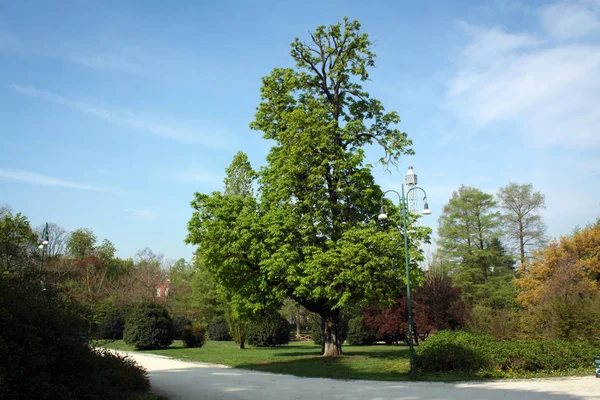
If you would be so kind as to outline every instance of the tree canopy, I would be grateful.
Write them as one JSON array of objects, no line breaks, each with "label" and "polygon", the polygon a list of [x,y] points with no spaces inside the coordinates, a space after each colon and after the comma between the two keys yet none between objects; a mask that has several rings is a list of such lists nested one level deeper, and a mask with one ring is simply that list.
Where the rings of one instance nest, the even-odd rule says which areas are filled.
[{"label": "tree canopy", "polygon": [[[442,214],[439,219],[438,233],[439,237],[439,251],[442,258],[453,266],[451,273],[456,279],[456,284],[463,289],[463,294],[470,302],[477,298],[490,298],[489,289],[500,287],[503,280],[496,277],[504,275],[512,279],[512,263],[499,240],[501,233],[501,215],[496,209],[496,203],[492,195],[483,192],[477,188],[462,186],[458,191],[454,192],[448,203],[444,206]],[[491,279],[493,284],[488,284]]]},{"label": "tree canopy", "polygon": [[535,253],[530,263],[520,266],[515,284],[521,289],[516,301],[528,314],[527,323],[528,327],[532,328],[540,335],[569,339],[586,339],[597,338],[600,331],[600,251],[600,219],[594,223],[569,235],[553,241],[543,249]]},{"label": "tree canopy", "polygon": [[[370,97],[360,84],[368,79],[368,68],[373,67],[375,56],[367,34],[361,32],[359,22],[345,19],[342,24],[318,27],[307,42],[296,39],[292,44],[291,54],[297,68],[277,68],[263,79],[260,102],[251,128],[263,132],[263,137],[275,142],[267,157],[267,164],[258,174],[259,196],[230,196],[216,192],[209,195],[197,193],[192,204],[195,211],[189,225],[188,242],[197,244],[207,266],[217,280],[233,290],[232,301],[239,301],[257,309],[288,296],[309,310],[320,315],[323,322],[323,351],[325,355],[341,355],[341,344],[337,330],[340,307],[353,298],[394,298],[404,283],[399,270],[404,266],[402,233],[398,231],[399,219],[391,218],[384,224],[375,220],[382,198],[382,190],[374,181],[370,165],[364,163],[364,146],[377,145],[383,153],[380,161],[385,165],[395,164],[403,154],[412,154],[411,143],[406,134],[394,127],[401,121],[396,112],[386,112],[380,101]],[[417,261],[422,257],[417,245],[428,238],[428,228],[409,228],[412,276],[418,276]]]},{"label": "tree canopy", "polygon": [[526,263],[526,258],[531,252],[543,246],[546,241],[545,234],[546,227],[539,213],[545,206],[545,198],[543,194],[539,192],[534,192],[532,184],[527,184],[519,185],[510,181],[509,184],[501,188],[498,192],[499,204],[503,211],[503,223],[505,232],[510,241],[516,244],[521,264]]}]

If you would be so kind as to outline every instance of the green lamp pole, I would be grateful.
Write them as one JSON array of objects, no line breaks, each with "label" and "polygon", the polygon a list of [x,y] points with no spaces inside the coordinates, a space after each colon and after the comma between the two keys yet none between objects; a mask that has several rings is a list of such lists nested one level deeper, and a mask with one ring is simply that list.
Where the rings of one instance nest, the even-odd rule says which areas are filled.
[{"label": "green lamp pole", "polygon": [[46,223],[43,230],[41,238],[41,242],[38,247],[42,250],[42,254],[39,273],[40,273],[40,281],[42,289],[43,290],[45,290],[45,286],[42,277],[43,264],[45,256],[46,248],[49,244],[49,240],[48,223]]},{"label": "green lamp pole", "polygon": [[[404,183],[401,186],[402,195],[394,190],[388,190],[382,195],[392,192],[399,196],[400,205],[400,213],[402,217],[402,221],[404,233],[405,267],[406,277],[407,306],[408,314],[408,334],[410,363],[410,376],[415,376],[414,346],[413,341],[413,330],[412,307],[412,303],[410,285],[409,262],[408,239],[406,216],[408,212],[408,195],[414,190],[421,190],[424,195],[424,208],[421,214],[428,215],[432,213],[428,206],[427,197],[425,190],[417,186],[411,187],[405,195],[404,188]],[[383,220],[388,219],[382,205],[378,219]]]}]

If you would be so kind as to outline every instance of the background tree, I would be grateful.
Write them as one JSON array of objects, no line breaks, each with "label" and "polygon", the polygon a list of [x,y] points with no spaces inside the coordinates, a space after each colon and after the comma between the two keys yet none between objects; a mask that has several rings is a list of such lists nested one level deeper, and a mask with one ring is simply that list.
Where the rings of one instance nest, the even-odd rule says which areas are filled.
[{"label": "background tree", "polygon": [[231,164],[226,169],[226,176],[224,180],[225,188],[225,194],[227,195],[245,197],[249,196],[254,197],[253,184],[257,177],[257,173],[253,170],[246,154],[240,150],[238,152],[234,157]]},{"label": "background tree", "polygon": [[79,228],[74,231],[70,235],[66,245],[67,250],[70,256],[76,259],[83,259],[94,252],[94,248],[96,244],[97,239],[92,230],[84,228]]},{"label": "background tree", "polygon": [[201,321],[208,325],[215,317],[224,315],[224,307],[219,298],[213,276],[202,262],[200,257],[196,255],[193,260],[194,270],[194,274],[190,281],[191,289],[191,301],[190,305],[198,314]]},{"label": "background tree", "polygon": [[292,320],[296,328],[296,339],[300,339],[302,329],[309,329],[311,322],[311,316],[309,311],[298,303],[293,300],[289,298],[285,298],[282,303],[282,306],[280,310],[280,314],[289,321]]},{"label": "background tree", "polygon": [[534,192],[532,184],[526,184],[520,185],[509,181],[509,184],[501,188],[498,193],[499,205],[503,210],[504,231],[511,242],[515,243],[519,254],[521,264],[526,263],[526,256],[530,254],[532,250],[542,247],[546,242],[545,232],[546,227],[539,212],[545,208],[545,198],[543,194],[539,192]]},{"label": "background tree", "polygon": [[[58,255],[62,255],[66,253],[68,238],[69,240],[70,233],[56,223],[50,222],[48,225],[48,229],[47,231],[49,239],[49,243],[46,249],[46,255],[50,258]],[[38,240],[40,243],[42,241],[41,237],[45,226],[45,224],[40,226],[35,230],[39,239]]]},{"label": "background tree", "polygon": [[[382,149],[381,161],[384,165],[393,164],[404,154],[412,154],[411,143],[406,134],[395,128],[400,119],[396,112],[386,112],[380,101],[371,98],[359,83],[369,78],[367,69],[375,64],[368,35],[360,32],[360,23],[344,19],[343,24],[317,27],[307,44],[297,39],[291,45],[296,68],[277,68],[263,80],[260,104],[251,127],[264,133],[264,138],[275,142],[267,158],[268,165],[260,171],[260,203],[252,198],[232,198],[215,192],[210,196],[197,194],[192,206],[196,210],[189,224],[188,242],[198,244],[209,268],[220,285],[232,289],[232,300],[252,309],[261,309],[288,296],[309,310],[321,316],[323,334],[322,351],[325,356],[341,355],[341,339],[338,330],[341,307],[355,297],[387,297],[399,292],[404,282],[398,279],[398,269],[404,266],[402,237],[398,229],[399,221],[391,217],[383,226],[373,219],[381,205],[382,191],[374,182],[370,165],[364,165],[364,146],[375,145]],[[428,237],[428,229],[411,227],[408,232],[412,258],[411,267],[414,278],[420,275],[417,264],[422,257],[417,244]]]},{"label": "background tree", "polygon": [[562,236],[560,240],[551,242],[548,246],[534,254],[530,263],[519,266],[518,277],[515,282],[521,290],[516,300],[525,311],[524,326],[526,332],[553,338],[572,339],[588,339],[600,337],[600,251],[600,218],[595,223],[568,236]]},{"label": "background tree", "polygon": [[482,297],[481,291],[496,270],[496,275],[504,270],[500,267],[505,265],[506,257],[498,240],[501,234],[500,226],[501,216],[499,212],[495,210],[496,204],[492,195],[487,194],[476,188],[462,186],[459,190],[453,193],[447,205],[444,206],[442,214],[439,219],[438,235],[439,254],[447,262],[454,264],[451,273],[455,278],[456,285],[462,288],[464,296],[470,303],[478,297]]},{"label": "background tree", "polygon": [[37,248],[37,236],[33,231],[27,218],[20,213],[13,214],[9,207],[5,206],[1,211],[0,216],[0,269],[17,269],[24,268],[31,265],[31,260],[35,255]]}]

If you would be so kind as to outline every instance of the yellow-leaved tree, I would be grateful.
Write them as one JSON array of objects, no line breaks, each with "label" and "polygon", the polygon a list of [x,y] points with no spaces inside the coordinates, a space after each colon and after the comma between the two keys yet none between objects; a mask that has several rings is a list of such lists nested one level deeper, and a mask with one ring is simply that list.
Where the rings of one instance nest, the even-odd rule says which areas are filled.
[{"label": "yellow-leaved tree", "polygon": [[579,339],[600,339],[600,218],[594,223],[582,229],[576,229],[573,234],[553,241],[543,249],[535,253],[530,263],[520,266],[515,284],[522,290],[515,301],[524,309],[523,325],[524,331],[534,336],[574,340]]}]

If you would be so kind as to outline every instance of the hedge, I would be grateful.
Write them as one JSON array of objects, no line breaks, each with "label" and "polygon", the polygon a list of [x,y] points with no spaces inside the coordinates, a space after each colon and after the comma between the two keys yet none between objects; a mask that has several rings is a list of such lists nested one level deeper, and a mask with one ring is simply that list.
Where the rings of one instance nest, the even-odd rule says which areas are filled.
[{"label": "hedge", "polygon": [[570,342],[559,340],[525,340],[497,341],[491,336],[460,331],[439,331],[416,349],[416,366],[422,372],[444,372],[455,371],[479,374],[485,376],[505,376],[522,373],[540,372],[554,374],[580,369],[586,369],[592,366],[594,356],[600,354],[600,346],[589,342],[579,341]]}]

